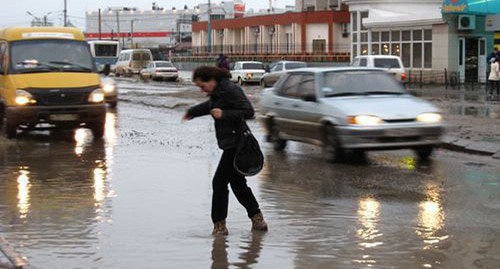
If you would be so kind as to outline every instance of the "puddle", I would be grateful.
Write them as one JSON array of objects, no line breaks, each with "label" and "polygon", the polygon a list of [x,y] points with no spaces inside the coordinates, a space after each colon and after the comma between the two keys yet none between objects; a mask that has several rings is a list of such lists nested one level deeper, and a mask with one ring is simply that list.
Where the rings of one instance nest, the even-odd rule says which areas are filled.
[{"label": "puddle", "polygon": [[500,109],[489,105],[455,105],[450,108],[450,113],[456,115],[464,115],[476,117],[485,118],[500,119]]}]

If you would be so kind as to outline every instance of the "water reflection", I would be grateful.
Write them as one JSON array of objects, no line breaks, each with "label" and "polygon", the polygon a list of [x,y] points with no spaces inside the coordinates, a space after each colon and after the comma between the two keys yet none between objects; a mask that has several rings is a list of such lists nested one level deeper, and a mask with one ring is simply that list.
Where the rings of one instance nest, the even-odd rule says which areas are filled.
[{"label": "water reflection", "polygon": [[372,248],[384,244],[378,239],[384,235],[380,233],[377,227],[380,219],[380,202],[373,198],[369,197],[365,197],[360,199],[357,212],[359,217],[359,221],[363,227],[357,230],[357,236],[363,241],[359,245],[365,248]]},{"label": "water reflection", "polygon": [[426,183],[426,200],[419,203],[419,211],[418,220],[419,226],[416,232],[424,239],[424,249],[429,249],[433,245],[439,243],[449,237],[446,235],[437,235],[441,230],[444,226],[445,218],[445,214],[442,205],[441,197],[440,192],[440,187],[437,183],[433,182]]},{"label": "water reflection", "polygon": [[233,263],[229,262],[228,255],[228,250],[229,246],[228,237],[224,236],[215,236],[213,242],[211,255],[212,259],[211,269],[220,269],[233,267],[240,268],[252,268],[254,264],[257,264],[261,249],[262,249],[262,240],[265,234],[260,232],[251,232],[251,238],[243,239],[240,241],[245,243],[240,247],[241,253],[238,254],[239,261]]},{"label": "water reflection", "polygon": [[51,264],[56,259],[59,267],[74,268],[74,257],[93,257],[88,260],[89,264],[82,264],[79,268],[94,268],[97,262],[102,258],[98,253],[100,242],[112,218],[112,205],[111,200],[114,196],[111,183],[112,154],[117,141],[115,114],[107,113],[106,133],[105,140],[94,140],[90,131],[86,129],[79,129],[75,133],[69,132],[48,133],[36,132],[30,133],[12,142],[6,143],[0,142],[1,169],[0,180],[0,220],[2,231],[10,241],[14,242],[17,250],[25,256],[32,257],[35,264]]},{"label": "water reflection", "polygon": [[28,167],[20,167],[19,174],[18,179],[17,177],[18,189],[18,196],[17,194],[18,202],[18,206],[20,218],[22,219],[26,218],[27,215],[29,210],[30,204],[29,205],[30,187],[31,189],[30,183],[30,179],[29,174]]}]

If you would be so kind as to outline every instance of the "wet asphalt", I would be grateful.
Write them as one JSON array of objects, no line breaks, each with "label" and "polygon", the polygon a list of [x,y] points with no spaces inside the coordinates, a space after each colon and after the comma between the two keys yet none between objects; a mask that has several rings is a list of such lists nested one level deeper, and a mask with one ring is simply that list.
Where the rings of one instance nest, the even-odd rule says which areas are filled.
[{"label": "wet asphalt", "polygon": [[73,132],[54,132],[42,131],[23,134],[16,140],[0,139],[0,233],[35,268],[321,268],[498,268],[500,263],[500,167],[497,159],[437,149],[431,162],[419,163],[411,151],[375,152],[369,154],[366,162],[333,164],[323,161],[319,147],[290,142],[285,152],[274,152],[271,146],[264,142],[262,131],[255,121],[249,123],[264,149],[266,161],[263,171],[248,181],[270,226],[269,233],[252,232],[245,212],[231,193],[228,222],[229,237],[214,237],[210,235],[212,225],[210,219],[211,181],[221,153],[216,144],[213,125],[209,117],[181,122],[184,108],[200,100],[172,97],[167,93],[197,89],[186,85],[121,81],[122,97],[117,109],[108,111],[104,141],[94,141],[90,132],[84,129]]}]

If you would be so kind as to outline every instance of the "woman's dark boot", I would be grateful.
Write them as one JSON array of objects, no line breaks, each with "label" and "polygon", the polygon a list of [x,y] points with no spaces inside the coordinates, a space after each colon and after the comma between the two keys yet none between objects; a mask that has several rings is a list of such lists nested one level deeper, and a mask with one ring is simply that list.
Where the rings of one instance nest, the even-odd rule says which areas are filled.
[{"label": "woman's dark boot", "polygon": [[259,214],[255,214],[251,219],[252,223],[252,230],[263,231],[267,231],[268,229],[267,223],[265,221],[262,213],[257,213]]},{"label": "woman's dark boot", "polygon": [[219,221],[214,223],[214,227],[212,233],[212,235],[228,235],[228,230],[226,226],[225,220],[221,221]]}]

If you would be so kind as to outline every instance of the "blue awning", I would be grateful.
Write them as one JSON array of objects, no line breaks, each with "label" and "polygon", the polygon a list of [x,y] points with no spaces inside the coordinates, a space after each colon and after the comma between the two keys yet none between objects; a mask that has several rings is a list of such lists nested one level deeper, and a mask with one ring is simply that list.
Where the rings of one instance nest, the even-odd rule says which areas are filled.
[{"label": "blue awning", "polygon": [[477,14],[481,15],[496,14],[500,14],[500,0],[444,0],[443,3],[442,13],[447,14]]}]

